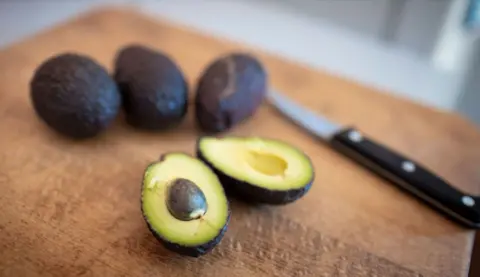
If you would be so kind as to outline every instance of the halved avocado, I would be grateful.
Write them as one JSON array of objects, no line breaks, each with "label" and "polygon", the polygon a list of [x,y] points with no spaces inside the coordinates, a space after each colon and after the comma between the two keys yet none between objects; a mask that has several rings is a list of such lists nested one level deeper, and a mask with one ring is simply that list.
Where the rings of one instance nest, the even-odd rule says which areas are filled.
[{"label": "halved avocado", "polygon": [[149,165],[144,172],[141,201],[141,209],[148,227],[153,234],[166,248],[179,254],[195,257],[205,254],[216,246],[221,240],[227,228],[230,217],[229,203],[219,180],[212,170],[199,160],[187,154],[171,152],[162,156],[160,160]]},{"label": "halved avocado", "polygon": [[314,180],[314,170],[310,159],[301,151],[293,146],[278,140],[254,137],[225,137],[221,138],[209,136],[204,136],[197,141],[197,156],[207,164],[216,173],[225,189],[229,193],[247,201],[268,204],[286,204],[296,201],[308,192]]}]

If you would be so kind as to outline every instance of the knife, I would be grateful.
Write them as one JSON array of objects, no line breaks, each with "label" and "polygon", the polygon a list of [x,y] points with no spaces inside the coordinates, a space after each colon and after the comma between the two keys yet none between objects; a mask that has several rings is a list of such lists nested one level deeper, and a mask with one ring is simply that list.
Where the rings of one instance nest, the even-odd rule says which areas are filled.
[{"label": "knife", "polygon": [[480,228],[480,197],[467,194],[457,189],[438,176],[431,172],[425,167],[414,161],[368,137],[355,127],[340,125],[301,106],[285,96],[275,91],[271,91],[266,95],[269,101],[279,112],[304,129],[325,141],[336,150],[356,162],[415,196],[431,207],[440,212],[449,219],[468,228],[476,229]]}]

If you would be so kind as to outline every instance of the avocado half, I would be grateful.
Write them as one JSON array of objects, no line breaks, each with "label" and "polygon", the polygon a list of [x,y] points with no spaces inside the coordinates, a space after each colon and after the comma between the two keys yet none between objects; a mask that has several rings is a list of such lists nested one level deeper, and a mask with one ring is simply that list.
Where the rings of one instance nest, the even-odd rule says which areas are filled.
[{"label": "avocado half", "polygon": [[311,161],[308,156],[294,146],[278,140],[254,137],[223,137],[203,136],[197,142],[197,157],[203,161],[216,173],[227,192],[249,202],[277,205],[290,203],[299,199],[309,191],[314,179],[314,171]]},{"label": "avocado half", "polygon": [[149,165],[144,172],[141,199],[141,210],[148,227],[155,237],[168,249],[182,255],[197,257],[207,253],[221,241],[227,228],[230,218],[230,210],[228,201],[223,188],[218,178],[210,168],[196,158],[184,153],[172,152],[162,156],[160,160]]}]

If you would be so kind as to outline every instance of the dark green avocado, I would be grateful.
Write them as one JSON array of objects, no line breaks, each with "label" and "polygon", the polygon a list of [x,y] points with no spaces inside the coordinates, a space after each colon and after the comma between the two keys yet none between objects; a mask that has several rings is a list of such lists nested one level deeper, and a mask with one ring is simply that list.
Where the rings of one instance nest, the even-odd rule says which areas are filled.
[{"label": "dark green avocado", "polygon": [[182,72],[172,59],[162,52],[139,45],[129,45],[119,50],[115,63],[115,70],[114,77],[119,87],[123,97],[123,105],[128,123],[135,127],[148,130],[162,130],[177,126],[184,118],[187,112],[188,106],[188,85]]},{"label": "dark green avocado", "polygon": [[250,54],[244,53],[230,53],[230,54],[222,56],[213,61],[205,68],[198,81],[198,85],[196,89],[195,106],[195,117],[198,127],[205,132],[210,134],[224,132],[240,124],[250,118],[256,113],[263,102],[265,97],[268,85],[268,76],[266,70],[258,58]]},{"label": "dark green avocado", "polygon": [[223,188],[214,172],[201,161],[187,154],[176,152],[172,152],[162,156],[160,160],[149,165],[144,172],[141,197],[141,211],[149,229],[158,240],[169,250],[185,256],[198,257],[207,253],[215,247],[221,240],[226,232],[230,217],[230,210],[228,201]]},{"label": "dark green avocado", "polygon": [[121,106],[121,96],[114,81],[109,75],[107,71],[95,61],[86,56],[72,53],[64,53],[50,58],[43,62],[36,70],[30,82],[30,95],[34,110],[41,119],[50,127],[64,135],[75,138],[85,138],[92,137],[106,129],[116,116]]},{"label": "dark green avocado", "polygon": [[249,202],[277,205],[291,203],[303,197],[309,190],[314,180],[314,170],[310,159],[302,152],[293,146],[278,140],[254,137],[222,137],[204,136],[198,140],[196,149],[197,157],[210,167],[216,173],[227,193]]}]

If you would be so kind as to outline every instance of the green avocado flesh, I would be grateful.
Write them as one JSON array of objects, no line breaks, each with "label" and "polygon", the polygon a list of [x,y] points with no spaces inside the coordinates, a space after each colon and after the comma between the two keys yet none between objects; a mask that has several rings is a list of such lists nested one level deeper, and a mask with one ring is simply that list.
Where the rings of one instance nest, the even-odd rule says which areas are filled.
[{"label": "green avocado flesh", "polygon": [[[229,209],[228,202],[222,186],[214,172],[198,159],[183,153],[170,153],[163,156],[161,160],[152,164],[145,169],[142,191],[142,211],[149,227],[156,237],[172,250],[191,256],[197,256],[209,250],[218,243],[225,230],[229,220]],[[184,219],[169,210],[169,201],[178,201],[170,206],[179,207],[178,199],[184,199],[188,193],[173,192],[180,196],[172,200],[170,187],[175,180],[180,178],[189,181],[197,187],[191,191],[203,193],[200,198],[193,199],[190,205],[200,205],[196,208],[203,208],[201,216],[196,216],[189,219]]]},{"label": "green avocado flesh", "polygon": [[206,136],[200,139],[197,146],[197,155],[215,171],[227,191],[231,189],[252,200],[274,204],[293,202],[302,196],[309,190],[314,178],[314,171],[310,159],[302,152],[293,146],[278,140],[253,137],[227,137],[219,138]]}]

